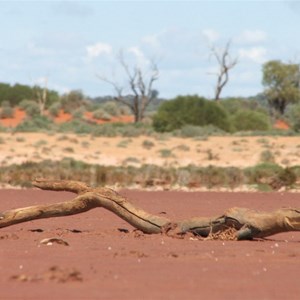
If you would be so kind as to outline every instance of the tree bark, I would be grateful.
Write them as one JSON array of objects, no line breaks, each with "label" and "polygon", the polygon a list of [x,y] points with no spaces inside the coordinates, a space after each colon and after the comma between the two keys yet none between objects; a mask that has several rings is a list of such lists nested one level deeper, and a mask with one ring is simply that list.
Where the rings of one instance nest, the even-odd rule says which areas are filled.
[{"label": "tree bark", "polygon": [[209,218],[203,217],[198,217],[180,221],[172,221],[167,218],[154,215],[134,206],[125,198],[113,190],[106,188],[92,188],[83,183],[74,181],[59,181],[37,180],[33,183],[37,187],[44,190],[61,191],[69,191],[78,195],[72,200],[54,204],[33,206],[9,210],[4,212],[0,213],[0,228],[9,226],[20,223],[38,219],[67,216],[81,213],[99,207],[105,208],[114,213],[137,229],[145,233],[152,234],[162,233],[171,236],[181,237],[187,233],[191,233],[204,238],[213,239],[248,240],[256,238],[262,238],[282,232],[293,231],[300,231],[300,209],[290,208],[285,208],[279,209],[273,212],[260,212],[245,208],[240,208],[236,207],[229,209],[221,216]]}]

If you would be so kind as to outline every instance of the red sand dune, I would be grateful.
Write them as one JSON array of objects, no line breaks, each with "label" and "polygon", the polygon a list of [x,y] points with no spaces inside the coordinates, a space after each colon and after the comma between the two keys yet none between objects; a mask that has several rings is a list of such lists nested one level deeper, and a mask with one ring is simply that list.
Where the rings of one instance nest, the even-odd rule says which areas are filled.
[{"label": "red sand dune", "polygon": [[[122,115],[117,117],[113,117],[109,120],[95,119],[92,112],[85,112],[84,114],[84,118],[89,121],[93,123],[99,124],[110,123],[120,122],[123,123],[133,123],[134,119],[134,117],[130,115]],[[19,108],[15,108],[13,118],[9,118],[1,119],[0,117],[0,125],[7,127],[15,128],[17,126],[26,118],[26,112],[22,110]],[[58,124],[61,123],[67,122],[72,120],[72,115],[69,113],[67,113],[62,110],[60,110],[58,116],[57,116],[53,118],[54,122]],[[50,115],[47,113],[46,111],[46,115]]]},{"label": "red sand dune", "polygon": [[290,127],[288,123],[283,120],[277,120],[274,125],[273,127],[276,129],[279,129],[286,130],[290,129]]},{"label": "red sand dune", "polygon": [[26,118],[26,112],[18,108],[15,108],[14,113],[14,114],[13,118],[9,118],[1,119],[0,117],[0,125],[7,127],[11,127],[13,128],[17,126]]}]

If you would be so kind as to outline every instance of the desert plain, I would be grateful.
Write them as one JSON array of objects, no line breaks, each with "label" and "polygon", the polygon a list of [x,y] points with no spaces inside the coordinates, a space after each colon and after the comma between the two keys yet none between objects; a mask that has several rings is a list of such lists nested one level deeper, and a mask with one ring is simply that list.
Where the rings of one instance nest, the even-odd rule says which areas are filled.
[{"label": "desert plain", "polygon": [[[296,232],[278,234],[264,240],[242,241],[228,241],[200,240],[191,236],[178,239],[159,234],[149,235],[137,231],[121,219],[104,209],[97,208],[88,212],[72,216],[32,221],[0,229],[0,299],[298,299],[300,292],[298,281],[300,262],[300,233]],[[92,163],[108,165],[139,164],[150,163],[160,165],[209,165],[246,167],[258,164],[263,151],[271,151],[277,164],[288,166],[300,164],[299,148],[300,142],[299,137],[210,137],[203,139],[162,138],[149,137],[127,138],[122,137],[114,138],[94,137],[86,135],[29,133],[1,133],[0,164],[5,165],[47,159],[59,160],[68,157]],[[227,209],[235,206],[267,211],[282,207],[299,207],[299,192],[233,192],[149,191],[121,189],[118,191],[136,205],[154,214],[162,214],[173,220],[199,216],[210,216],[221,215]],[[34,188],[28,189],[0,189],[0,211],[40,204],[61,202],[75,197],[70,192],[42,191]]]}]

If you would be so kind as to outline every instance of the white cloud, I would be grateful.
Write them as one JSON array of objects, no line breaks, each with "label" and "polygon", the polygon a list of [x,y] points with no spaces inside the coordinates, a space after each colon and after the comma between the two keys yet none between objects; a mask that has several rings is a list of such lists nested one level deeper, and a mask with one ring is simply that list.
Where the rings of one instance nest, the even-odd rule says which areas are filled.
[{"label": "white cloud", "polygon": [[209,43],[213,43],[217,41],[218,40],[220,36],[218,32],[213,29],[206,29],[202,30],[202,33],[206,39],[207,39]]},{"label": "white cloud", "polygon": [[267,38],[267,33],[261,30],[244,30],[236,39],[236,41],[239,43],[252,44],[264,42]]},{"label": "white cloud", "polygon": [[133,47],[128,48],[128,52],[133,53],[138,59],[142,59],[144,58],[144,54],[143,53],[139,48],[140,47],[135,46]]},{"label": "white cloud", "polygon": [[39,78],[35,78],[33,81],[34,84],[37,85],[44,87],[48,81],[48,77],[37,77]]},{"label": "white cloud", "polygon": [[142,51],[139,47],[135,46],[134,46],[127,49],[128,52],[133,54],[135,57],[137,61],[138,65],[143,66],[149,64],[149,60],[147,59]]},{"label": "white cloud", "polygon": [[245,58],[257,63],[262,63],[266,61],[267,60],[266,56],[267,52],[266,48],[259,46],[258,47],[244,48],[239,49],[238,53],[240,58]]},{"label": "white cloud", "polygon": [[86,46],[87,55],[89,59],[92,59],[97,57],[103,54],[108,54],[108,55],[112,53],[112,47],[110,44],[98,42],[99,43],[97,43],[93,45]]}]

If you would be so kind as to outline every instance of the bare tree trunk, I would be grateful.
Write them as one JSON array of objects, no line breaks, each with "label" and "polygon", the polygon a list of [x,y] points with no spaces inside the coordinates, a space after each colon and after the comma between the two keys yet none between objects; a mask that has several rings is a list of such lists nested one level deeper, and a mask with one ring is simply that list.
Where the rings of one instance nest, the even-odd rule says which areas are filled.
[{"label": "bare tree trunk", "polygon": [[36,87],[36,95],[39,107],[41,117],[42,116],[43,116],[45,112],[45,108],[47,100],[47,93],[48,87],[47,89],[48,82],[48,78],[45,78],[45,84],[41,91],[39,87]]},{"label": "bare tree trunk", "polygon": [[258,238],[262,238],[282,232],[293,231],[300,231],[300,209],[288,208],[279,209],[273,212],[260,212],[244,208],[232,208],[228,210],[221,216],[209,218],[203,217],[198,217],[174,222],[164,217],[154,215],[134,206],[125,198],[113,190],[106,188],[91,188],[84,183],[73,181],[58,181],[36,180],[33,185],[45,190],[76,192],[77,196],[72,200],[54,204],[33,206],[9,210],[4,212],[0,213],[0,228],[9,226],[20,223],[38,219],[67,216],[82,213],[94,208],[101,207],[109,210],[114,213],[137,229],[145,233],[153,234],[162,233],[172,236],[180,237],[189,232],[204,238],[215,239],[223,239],[238,240]]},{"label": "bare tree trunk", "polygon": [[230,59],[229,51],[230,43],[231,42],[228,42],[225,47],[225,48],[221,53],[217,51],[215,47],[211,47],[211,53],[213,54],[217,61],[219,66],[219,71],[216,73],[217,77],[217,81],[215,89],[215,101],[219,101],[220,100],[220,96],[223,89],[228,82],[229,80],[229,71],[238,63],[237,58],[233,59],[234,60]]}]

